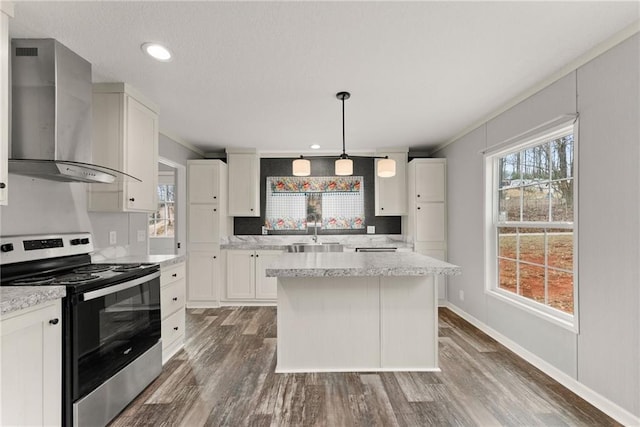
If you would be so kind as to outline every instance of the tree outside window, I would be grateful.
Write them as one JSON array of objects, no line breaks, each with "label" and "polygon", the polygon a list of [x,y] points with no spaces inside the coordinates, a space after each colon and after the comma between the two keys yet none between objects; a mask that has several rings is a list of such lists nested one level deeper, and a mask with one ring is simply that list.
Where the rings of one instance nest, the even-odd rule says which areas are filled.
[{"label": "tree outside window", "polygon": [[160,184],[157,189],[158,193],[158,207],[156,211],[149,216],[149,237],[174,237],[175,215],[175,186],[172,184]]},{"label": "tree outside window", "polygon": [[497,249],[497,270],[495,288],[518,297],[570,315],[574,313],[574,137],[572,128],[564,133],[551,135],[546,139],[529,146],[494,156],[493,161],[495,178],[493,191],[494,199],[494,213],[493,224]]}]

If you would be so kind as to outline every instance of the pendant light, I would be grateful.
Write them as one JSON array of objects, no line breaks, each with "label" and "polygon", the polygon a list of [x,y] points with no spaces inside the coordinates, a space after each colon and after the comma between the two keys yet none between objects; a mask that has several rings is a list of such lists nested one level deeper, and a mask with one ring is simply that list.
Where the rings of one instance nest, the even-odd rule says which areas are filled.
[{"label": "pendant light", "polygon": [[353,161],[349,159],[346,153],[345,144],[345,112],[344,101],[350,98],[350,92],[340,92],[336,94],[337,98],[342,101],[342,153],[339,159],[335,161],[335,174],[339,176],[347,176],[353,174]]},{"label": "pendant light", "polygon": [[384,178],[391,177],[395,176],[396,172],[396,164],[395,160],[391,159],[390,160],[387,155],[386,157],[377,161],[377,176]]},{"label": "pendant light", "polygon": [[[348,176],[353,175],[353,162],[352,158],[356,158],[379,159],[376,166],[376,173],[378,177],[384,178],[396,176],[396,164],[395,160],[391,159],[387,156],[349,156],[346,154],[345,131],[345,110],[344,101],[350,98],[350,93],[345,91],[336,93],[336,98],[342,102],[342,153],[335,162],[335,175],[342,176]],[[310,176],[310,161],[301,155],[298,159],[294,160],[292,164],[292,172],[294,176]],[[310,156],[318,158],[327,158],[327,156]]]},{"label": "pendant light", "polygon": [[306,159],[301,155],[299,159],[294,160],[292,166],[293,170],[292,172],[294,176],[309,176],[311,172],[310,171],[310,161]]}]

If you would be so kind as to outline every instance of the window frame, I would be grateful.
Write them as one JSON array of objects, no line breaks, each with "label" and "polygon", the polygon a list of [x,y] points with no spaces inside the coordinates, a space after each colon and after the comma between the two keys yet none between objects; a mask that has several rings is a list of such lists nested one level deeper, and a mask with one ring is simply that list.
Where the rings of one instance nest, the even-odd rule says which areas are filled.
[{"label": "window frame", "polygon": [[[578,264],[578,211],[579,125],[577,117],[569,121],[565,121],[519,139],[514,139],[484,152],[484,170],[485,192],[484,198],[485,234],[485,294],[495,298],[577,333],[579,329],[578,295],[579,291]],[[511,153],[516,153],[528,148],[552,141],[568,134],[573,134],[573,223],[565,222],[513,221],[499,221],[499,184],[500,180],[499,159]],[[505,222],[508,226],[523,228],[529,227],[543,229],[573,229],[573,315],[499,287],[499,264],[498,229],[505,226]],[[545,270],[549,264],[545,259]]]}]

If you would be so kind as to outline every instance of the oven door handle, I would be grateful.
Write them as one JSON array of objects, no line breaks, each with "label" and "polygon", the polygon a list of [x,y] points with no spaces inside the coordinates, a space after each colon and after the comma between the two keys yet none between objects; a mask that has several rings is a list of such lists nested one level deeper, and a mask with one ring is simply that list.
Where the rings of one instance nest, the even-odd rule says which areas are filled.
[{"label": "oven door handle", "polygon": [[151,274],[129,281],[123,283],[92,291],[87,292],[80,295],[80,301],[87,301],[102,297],[110,294],[131,288],[139,285],[154,279],[160,277],[160,272],[158,271]]}]

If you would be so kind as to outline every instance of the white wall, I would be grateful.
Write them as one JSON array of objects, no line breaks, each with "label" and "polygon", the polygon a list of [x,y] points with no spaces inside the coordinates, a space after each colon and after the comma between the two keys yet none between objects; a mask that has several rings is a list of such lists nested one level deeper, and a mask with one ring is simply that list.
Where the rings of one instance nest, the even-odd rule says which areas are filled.
[{"label": "white wall", "polygon": [[[441,150],[435,155],[448,159],[449,241],[449,262],[463,266],[463,275],[449,279],[449,302],[495,331],[611,402],[633,417],[640,418],[640,175],[639,171],[640,149],[640,36],[637,34]],[[578,305],[580,329],[578,334],[523,311],[484,293],[484,184],[483,157],[481,151],[561,115],[580,113],[578,151],[578,270],[579,298]],[[464,291],[464,300],[460,300],[460,291]]]},{"label": "white wall", "polygon": [[[93,233],[96,251],[121,254],[139,255],[148,253],[148,241],[137,242],[137,230],[147,230],[147,213],[101,213],[87,212],[87,184],[56,182],[13,174],[9,174],[9,205],[0,207],[0,235],[33,234],[86,231]],[[193,152],[160,134],[159,155],[170,159],[178,164],[185,165],[188,158],[202,158],[199,154]],[[109,231],[117,231],[117,245],[109,245]]]},{"label": "white wall", "polygon": [[[93,233],[96,251],[118,246],[130,254],[147,254],[147,242],[138,242],[136,233],[138,229],[146,229],[146,214],[132,213],[87,213],[87,198],[86,194],[87,184],[56,182],[13,174],[9,174],[9,205],[0,207],[0,235],[35,234],[86,231]],[[109,245],[109,231],[117,231],[117,245]]]}]

